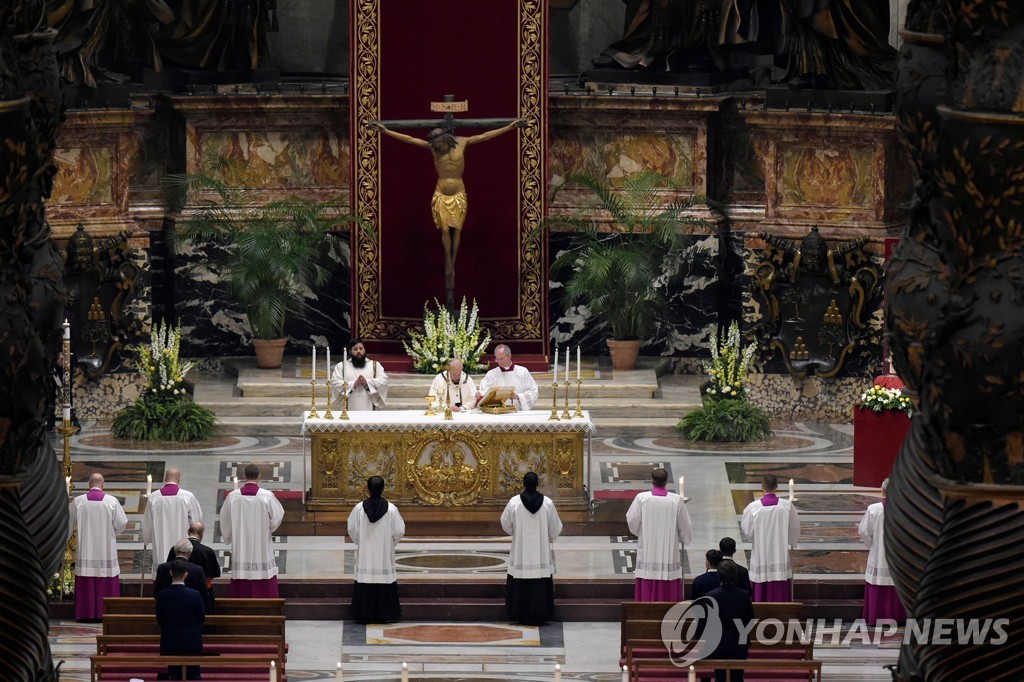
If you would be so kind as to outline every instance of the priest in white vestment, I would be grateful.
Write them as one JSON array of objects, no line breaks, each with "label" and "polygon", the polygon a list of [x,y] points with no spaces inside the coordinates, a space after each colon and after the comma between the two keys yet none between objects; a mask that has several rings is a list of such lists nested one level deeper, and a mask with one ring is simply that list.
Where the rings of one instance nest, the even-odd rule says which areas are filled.
[{"label": "priest in white vestment", "polygon": [[692,524],[684,502],[680,495],[667,491],[668,472],[662,468],[655,468],[652,473],[652,491],[637,494],[626,514],[627,523],[631,532],[638,537],[634,597],[634,601],[680,601],[683,597],[683,582],[681,553],[692,538]]},{"label": "priest in white vestment", "polygon": [[880,502],[869,505],[859,525],[858,532],[862,541],[869,549],[865,574],[865,592],[863,614],[864,620],[870,625],[874,625],[880,620],[894,620],[900,623],[907,621],[907,612],[898,597],[885,552],[884,525],[885,497],[889,480],[887,477],[881,484],[883,498]]},{"label": "priest in white vestment", "polygon": [[231,580],[228,596],[234,598],[278,598],[278,569],[273,553],[272,534],[280,525],[284,517],[283,507],[272,492],[259,487],[260,473],[258,465],[250,464],[244,468],[245,483],[241,488],[231,491],[225,500],[220,513],[220,524],[222,536],[225,543],[231,544]]},{"label": "priest in white vestment", "polygon": [[467,373],[463,372],[463,362],[458,359],[454,359],[449,362],[447,371],[443,371],[436,375],[428,392],[428,396],[433,396],[437,399],[436,406],[443,408],[450,396],[450,402],[453,411],[459,411],[472,410],[476,405],[476,386],[474,380]]},{"label": "priest in white vestment", "polygon": [[348,397],[348,411],[368,411],[385,409],[387,400],[388,377],[382,365],[375,360],[367,359],[365,346],[360,339],[351,339],[348,359],[336,364],[332,374],[331,383],[335,405],[341,405],[343,387],[347,383]]},{"label": "priest in white vestment", "polygon": [[368,498],[354,508],[348,517],[347,526],[348,535],[357,546],[355,572],[351,605],[351,619],[359,623],[382,623],[399,621],[401,614],[398,592],[395,547],[405,534],[405,523],[397,507],[383,498],[385,482],[381,476],[371,476],[367,482]]},{"label": "priest in white vestment", "polygon": [[506,583],[506,607],[510,620],[523,625],[542,625],[551,618],[554,608],[553,577],[555,566],[552,544],[561,532],[562,525],[553,501],[538,491],[539,476],[531,471],[523,476],[524,492],[510,499],[501,516],[501,527],[512,537]]},{"label": "priest in white vestment", "polygon": [[191,523],[203,520],[201,508],[194,494],[180,487],[181,474],[177,468],[167,468],[164,477],[164,486],[158,490],[151,493],[148,499],[141,526],[142,541],[152,545],[152,570],[156,569],[178,541],[187,538]]},{"label": "priest in white vestment", "polygon": [[790,550],[796,548],[800,533],[800,525],[798,512],[789,500],[781,499],[776,495],[777,477],[769,473],[762,482],[763,496],[746,506],[741,521],[741,532],[752,544],[749,572],[752,585],[754,602],[792,602],[792,567]]},{"label": "priest in white vestment", "polygon": [[75,564],[75,620],[95,620],[103,618],[103,598],[120,596],[120,574],[116,541],[117,535],[123,531],[127,524],[126,514],[117,499],[103,491],[104,479],[100,473],[93,473],[89,479],[89,490],[71,501],[69,508],[69,536],[77,530],[77,542]]},{"label": "priest in white vestment", "polygon": [[480,384],[480,389],[476,395],[477,401],[492,388],[499,386],[511,386],[515,388],[509,403],[521,411],[532,410],[538,398],[539,389],[529,370],[524,367],[513,364],[511,350],[506,344],[500,344],[495,348],[494,357],[498,366],[488,371]]}]

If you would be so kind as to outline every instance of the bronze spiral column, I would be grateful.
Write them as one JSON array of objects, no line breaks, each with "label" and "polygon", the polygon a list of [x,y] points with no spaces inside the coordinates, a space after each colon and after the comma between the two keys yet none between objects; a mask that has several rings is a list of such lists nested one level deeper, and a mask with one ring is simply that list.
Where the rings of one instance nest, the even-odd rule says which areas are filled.
[{"label": "bronze spiral column", "polygon": [[1007,619],[1005,643],[983,638],[962,644],[945,644],[926,638],[905,643],[899,660],[902,680],[1020,680],[1024,660],[1024,582],[1019,575],[1024,556],[1024,214],[1024,3],[989,0],[916,0],[909,6],[899,65],[897,114],[917,172],[914,203],[887,277],[886,306],[895,365],[916,398],[919,410],[893,470],[886,516],[886,551],[901,598],[913,619]]}]

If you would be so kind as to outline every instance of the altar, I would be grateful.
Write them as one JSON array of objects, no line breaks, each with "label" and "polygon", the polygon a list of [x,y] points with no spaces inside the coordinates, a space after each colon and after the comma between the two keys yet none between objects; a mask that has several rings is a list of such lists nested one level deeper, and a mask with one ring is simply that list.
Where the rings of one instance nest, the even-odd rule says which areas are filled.
[{"label": "altar", "polygon": [[510,497],[522,491],[522,475],[533,470],[540,478],[540,490],[554,501],[560,511],[582,511],[589,508],[589,443],[595,428],[588,412],[578,419],[549,420],[550,411],[539,410],[509,414],[455,413],[452,420],[415,411],[350,412],[348,420],[303,417],[302,433],[310,438],[310,483],[306,509],[347,511],[366,497],[366,480],[375,474],[385,478],[385,497],[399,505],[405,518],[458,520],[499,514]]}]

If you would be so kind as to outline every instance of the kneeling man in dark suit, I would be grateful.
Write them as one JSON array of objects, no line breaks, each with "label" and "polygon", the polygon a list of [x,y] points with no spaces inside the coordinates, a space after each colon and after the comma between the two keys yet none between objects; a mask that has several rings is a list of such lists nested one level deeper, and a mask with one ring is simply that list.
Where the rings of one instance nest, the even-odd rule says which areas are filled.
[{"label": "kneeling man in dark suit", "polygon": [[[722,586],[710,591],[707,596],[717,601],[722,628],[722,635],[719,645],[708,658],[717,659],[746,659],[748,656],[749,642],[740,642],[740,632],[737,621],[748,631],[755,617],[750,595],[744,590],[736,585],[738,571],[735,563],[730,560],[722,560],[718,567],[718,577]],[[743,682],[745,673],[741,670],[715,670],[715,682],[727,682],[727,672],[732,674],[728,677],[729,682]]]},{"label": "kneeling man in dark suit", "polygon": [[[161,631],[160,646],[160,655],[202,655],[202,627],[205,620],[205,611],[202,597],[199,592],[186,586],[185,582],[188,571],[186,562],[180,559],[172,562],[170,568],[171,586],[159,592],[156,597],[156,618]],[[186,666],[186,680],[201,680],[199,666]],[[181,680],[181,666],[168,666],[169,679]]]}]

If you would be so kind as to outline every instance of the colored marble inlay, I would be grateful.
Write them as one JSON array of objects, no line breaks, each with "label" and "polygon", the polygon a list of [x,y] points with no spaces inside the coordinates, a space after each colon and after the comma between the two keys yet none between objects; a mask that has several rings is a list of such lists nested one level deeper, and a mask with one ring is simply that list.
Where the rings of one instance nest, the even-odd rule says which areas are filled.
[{"label": "colored marble inlay", "polygon": [[853,463],[754,463],[748,462],[740,463],[730,462],[725,465],[730,484],[759,484],[766,474],[775,474],[780,482],[792,479],[797,485],[809,483],[824,483],[853,484]]},{"label": "colored marble inlay", "polygon": [[106,483],[115,482],[139,482],[145,487],[148,475],[152,475],[155,487],[160,487],[157,483],[162,481],[165,469],[165,464],[164,460],[140,461],[106,461],[72,461],[72,479],[78,489],[80,482],[86,483],[93,473],[99,473],[103,476]]},{"label": "colored marble inlay", "polygon": [[492,625],[457,625],[417,624],[382,628],[382,638],[371,638],[368,633],[367,643],[378,644],[390,644],[410,641],[415,642],[440,644],[483,643],[499,643],[503,645],[524,646],[537,646],[541,643],[535,627],[504,627]]}]

